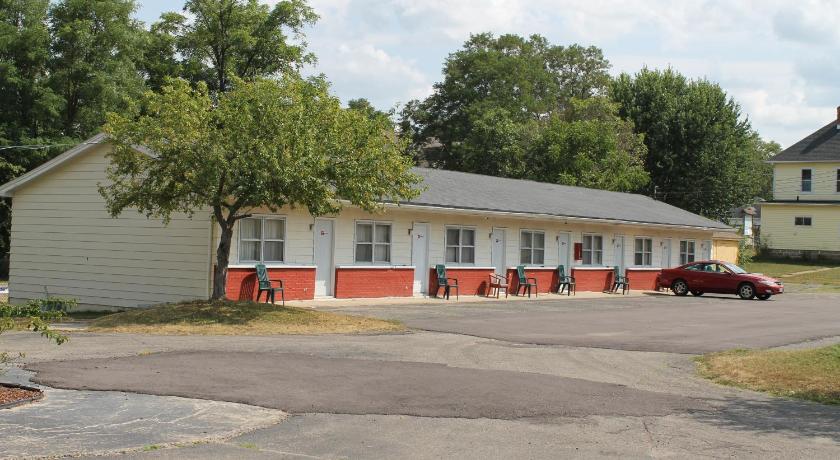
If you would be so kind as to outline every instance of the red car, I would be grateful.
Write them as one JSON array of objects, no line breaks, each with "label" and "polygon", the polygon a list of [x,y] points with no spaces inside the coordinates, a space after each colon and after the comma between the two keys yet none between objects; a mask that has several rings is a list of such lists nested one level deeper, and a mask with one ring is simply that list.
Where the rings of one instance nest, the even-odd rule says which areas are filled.
[{"label": "red car", "polygon": [[659,287],[664,288],[670,288],[677,296],[684,296],[691,292],[695,297],[707,293],[738,294],[742,299],[751,299],[755,297],[761,300],[767,300],[773,295],[784,293],[784,287],[782,282],[773,278],[760,274],[747,273],[744,269],[728,262],[712,260],[689,263],[675,268],[662,270],[659,280]]}]

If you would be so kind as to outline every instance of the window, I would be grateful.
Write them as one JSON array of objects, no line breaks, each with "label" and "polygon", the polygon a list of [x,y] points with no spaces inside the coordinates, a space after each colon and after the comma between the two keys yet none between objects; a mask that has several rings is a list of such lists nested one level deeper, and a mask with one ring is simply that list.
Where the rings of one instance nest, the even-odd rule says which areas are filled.
[{"label": "window", "polygon": [[540,265],[544,264],[545,238],[544,232],[538,231],[522,230],[520,233],[520,264]]},{"label": "window", "polygon": [[680,265],[685,264],[693,262],[695,259],[695,240],[681,240],[679,244],[680,244]]},{"label": "window", "polygon": [[812,224],[812,218],[810,217],[795,217],[795,226],[811,226]]},{"label": "window", "polygon": [[836,170],[836,192],[839,193],[840,193],[840,168]]},{"label": "window", "polygon": [[475,260],[475,229],[462,227],[446,227],[445,258],[445,263],[466,264],[474,264]]},{"label": "window", "polygon": [[812,192],[812,169],[801,169],[801,192]]},{"label": "window", "polygon": [[387,223],[368,221],[360,221],[356,223],[355,262],[360,263],[390,263],[391,259],[391,224]]},{"label": "window", "polygon": [[652,238],[636,238],[635,241],[634,264],[637,266],[652,266]]},{"label": "window", "polygon": [[583,235],[582,242],[582,261],[584,265],[602,265],[603,261],[603,240],[601,235]]},{"label": "window", "polygon": [[252,217],[239,220],[239,262],[284,262],[285,219],[265,217]]}]

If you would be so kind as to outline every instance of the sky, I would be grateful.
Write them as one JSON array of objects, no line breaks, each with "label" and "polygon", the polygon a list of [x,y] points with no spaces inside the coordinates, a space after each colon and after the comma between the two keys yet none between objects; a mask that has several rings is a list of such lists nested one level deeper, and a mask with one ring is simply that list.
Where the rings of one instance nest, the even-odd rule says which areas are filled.
[{"label": "sky", "polygon": [[[744,114],[764,139],[773,140],[786,147],[834,119],[840,100],[840,2],[834,0],[463,0],[309,0],[321,19],[306,31],[306,41],[319,63],[304,70],[310,74],[324,73],[332,83],[333,92],[344,101],[364,96],[382,111],[431,94],[434,82],[440,81],[443,62],[448,55],[461,47],[471,34],[483,32],[544,35],[552,44],[565,45],[575,43],[600,47],[612,65],[611,73],[635,72],[645,66],[653,68],[671,67],[692,78],[706,78],[718,84],[740,104]],[[138,18],[149,24],[163,12],[182,9],[183,0],[139,0]]]}]

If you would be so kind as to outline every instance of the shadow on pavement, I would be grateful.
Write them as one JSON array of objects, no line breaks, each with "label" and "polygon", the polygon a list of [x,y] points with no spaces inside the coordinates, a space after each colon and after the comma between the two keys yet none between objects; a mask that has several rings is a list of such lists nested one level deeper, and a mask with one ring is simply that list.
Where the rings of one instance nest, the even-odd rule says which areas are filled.
[{"label": "shadow on pavement", "polygon": [[793,437],[824,437],[840,443],[840,406],[824,405],[816,403],[786,399],[750,400],[733,397],[720,411],[693,412],[692,417],[699,421],[730,430],[746,431],[787,435]]}]

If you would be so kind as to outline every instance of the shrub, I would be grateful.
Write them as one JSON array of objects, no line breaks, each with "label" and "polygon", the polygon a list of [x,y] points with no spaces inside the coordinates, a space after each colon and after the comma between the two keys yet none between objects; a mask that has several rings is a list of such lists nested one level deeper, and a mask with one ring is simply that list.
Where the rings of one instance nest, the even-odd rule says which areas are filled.
[{"label": "shrub", "polygon": [[742,266],[742,267],[752,262],[756,254],[755,248],[751,245],[749,245],[746,239],[742,239],[739,243],[738,253],[737,260],[737,265]]}]

